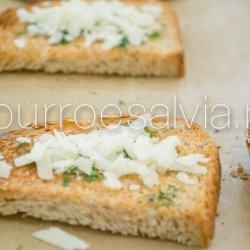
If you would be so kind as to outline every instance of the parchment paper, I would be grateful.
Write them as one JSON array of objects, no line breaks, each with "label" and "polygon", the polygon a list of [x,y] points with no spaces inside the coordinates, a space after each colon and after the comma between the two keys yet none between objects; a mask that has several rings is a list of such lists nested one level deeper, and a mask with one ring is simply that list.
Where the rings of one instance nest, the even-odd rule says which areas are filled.
[{"label": "parchment paper", "polygon": [[[74,105],[66,110],[65,116],[72,116],[72,111],[78,104],[87,103],[93,105],[96,109],[98,114],[103,106],[110,103],[118,104],[121,100],[126,103],[122,107],[125,111],[129,104],[140,103],[149,108],[158,103],[163,103],[173,109],[173,97],[176,95],[186,113],[188,118],[191,119],[197,105],[204,109],[205,103],[210,110],[215,104],[224,103],[231,107],[232,124],[238,123],[238,128],[235,127],[218,132],[209,127],[208,131],[221,146],[222,179],[223,179],[214,239],[208,249],[214,250],[229,249],[250,250],[250,182],[228,177],[232,168],[236,168],[239,162],[250,172],[250,162],[245,143],[246,133],[246,108],[249,103],[250,81],[250,0],[173,0],[169,2],[177,12],[182,33],[186,57],[186,75],[182,78],[143,78],[121,77],[93,76],[32,73],[10,73],[0,74],[0,102],[10,105],[13,110],[13,121],[9,129],[18,128],[17,113],[17,106],[21,103],[22,123],[33,122],[33,108],[36,103],[38,107],[39,120],[42,120],[43,108],[45,104],[58,104],[49,114],[49,119],[57,120],[59,104],[70,104]],[[173,250],[194,249],[166,241],[154,240],[137,237],[125,237],[92,230],[85,227],[76,227],[54,222],[47,222],[19,216],[0,217],[0,250],[32,250],[55,249],[31,237],[32,232],[51,226],[57,226],[89,242],[92,249],[101,250],[117,249],[122,250],[135,250],[168,249]],[[20,4],[20,1],[0,0],[0,10]],[[8,123],[9,119],[8,113],[1,112],[1,126]],[[203,111],[197,113],[196,121],[204,125]],[[208,96],[205,102],[204,96]]]}]

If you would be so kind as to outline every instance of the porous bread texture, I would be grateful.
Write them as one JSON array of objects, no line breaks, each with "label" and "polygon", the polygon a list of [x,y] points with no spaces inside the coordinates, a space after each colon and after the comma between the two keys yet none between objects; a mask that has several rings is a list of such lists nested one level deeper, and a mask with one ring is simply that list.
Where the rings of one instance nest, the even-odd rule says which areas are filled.
[{"label": "porous bread texture", "polygon": [[[127,3],[137,5],[148,3],[156,3],[161,4],[164,10],[163,17],[163,22],[165,27],[159,38],[150,40],[143,45],[139,46],[133,46],[129,45],[125,48],[117,47],[107,51],[103,51],[100,47],[100,44],[96,43],[89,48],[85,48],[83,44],[83,39],[79,39],[66,45],[48,45],[46,38],[39,36],[35,37],[31,37],[24,33],[26,24],[20,22],[16,14],[16,9],[9,9],[0,15],[0,34],[1,38],[0,45],[0,71],[16,71],[20,70],[43,71],[53,73],[58,72],[69,73],[76,72],[74,73],[96,74],[146,76],[176,76],[183,75],[184,71],[184,54],[181,41],[179,29],[175,14],[167,3],[158,0],[144,1],[126,0]],[[17,48],[13,41],[19,37],[26,38],[26,46],[23,48]],[[33,6],[40,6],[40,3],[26,5],[27,9]]]},{"label": "porous bread texture", "polygon": [[[161,139],[171,135],[176,135],[181,139],[182,143],[177,149],[180,155],[184,155],[192,153],[200,153],[211,159],[205,164],[209,173],[205,175],[190,175],[199,182],[194,185],[188,185],[178,181],[175,172],[170,172],[160,176],[160,185],[152,188],[145,187],[136,175],[130,175],[122,177],[123,189],[119,190],[112,190],[106,187],[101,181],[85,182],[72,181],[69,188],[62,185],[62,175],[57,175],[53,181],[45,181],[38,178],[34,165],[13,169],[8,180],[0,179],[0,214],[6,215],[15,214],[20,212],[26,215],[47,220],[55,220],[76,225],[87,225],[95,229],[128,235],[140,235],[155,238],[167,239],[193,246],[204,246],[208,244],[214,233],[216,210],[220,187],[220,163],[216,144],[211,139],[199,126],[193,125],[189,130],[183,120],[178,120],[178,129],[163,129],[158,132],[157,136]],[[12,163],[16,156],[15,149],[17,143],[15,139],[20,135],[35,138],[44,133],[52,133],[54,129],[59,127],[58,123],[50,123],[45,131],[43,124],[36,129],[14,131],[0,135],[0,151],[8,163]],[[173,205],[168,207],[160,202],[149,203],[148,197],[164,189],[168,185],[172,185],[182,191],[178,192]],[[85,132],[76,127],[72,121],[64,121],[64,133],[71,134]],[[120,118],[106,118],[104,124],[116,124]],[[141,189],[132,191],[128,187],[133,183],[141,185]],[[162,125],[164,120],[156,119],[155,124]],[[98,121],[96,127],[101,128],[100,121]],[[124,122],[130,117],[123,117]],[[91,124],[90,120],[84,124]]]}]

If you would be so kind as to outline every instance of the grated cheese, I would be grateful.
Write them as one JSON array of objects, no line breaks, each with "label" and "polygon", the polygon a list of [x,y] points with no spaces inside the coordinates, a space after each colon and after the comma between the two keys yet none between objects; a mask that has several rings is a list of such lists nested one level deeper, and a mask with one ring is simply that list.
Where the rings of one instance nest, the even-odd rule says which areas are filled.
[{"label": "grated cheese", "polygon": [[[70,167],[74,166],[81,172],[90,176],[94,166],[105,176],[104,183],[107,187],[117,189],[123,188],[120,179],[123,175],[136,174],[142,181],[145,186],[152,187],[159,184],[159,175],[169,171],[173,171],[196,174],[206,174],[206,166],[200,166],[200,163],[205,163],[209,160],[200,154],[192,154],[185,156],[179,156],[176,147],[182,143],[177,136],[170,136],[160,141],[159,139],[150,137],[150,134],[145,131],[145,126],[148,125],[149,116],[143,116],[147,121],[143,124],[144,128],[133,128],[121,125],[117,126],[112,125],[105,129],[99,130],[94,130],[87,134],[66,135],[62,132],[54,131],[54,135],[43,135],[36,140],[30,153],[14,159],[14,163],[17,168],[32,163],[36,163],[38,175],[41,179],[50,180],[54,178],[54,173],[61,174],[67,171]],[[139,116],[138,121],[143,119]]]},{"label": "grated cheese", "polygon": [[34,36],[39,35],[48,37],[48,44],[64,44],[75,40],[79,38],[84,38],[84,43],[85,47],[89,47],[96,42],[102,42],[101,49],[108,50],[117,46],[125,46],[129,43],[135,46],[143,44],[154,34],[158,34],[162,29],[160,21],[162,13],[162,7],[156,3],[152,4],[147,4],[136,6],[124,3],[118,0],[114,1],[103,0],[90,2],[85,0],[71,0],[63,1],[55,6],[34,7],[30,10],[21,8],[16,12],[21,22],[27,23],[27,30],[29,35]]},{"label": "grated cheese", "polygon": [[17,137],[16,140],[17,142],[24,143],[31,143],[31,139],[27,137]]},{"label": "grated cheese", "polygon": [[0,178],[8,179],[10,175],[12,168],[11,164],[10,166],[6,161],[1,160],[0,163]]},{"label": "grated cheese", "polygon": [[26,39],[24,38],[16,38],[13,42],[16,47],[22,49],[20,48],[24,48],[26,45]]},{"label": "grated cheese", "polygon": [[189,177],[189,175],[183,172],[178,172],[176,176],[178,180],[186,184],[191,185],[196,184],[197,182],[197,180],[193,178]]},{"label": "grated cheese", "polygon": [[85,250],[89,248],[89,244],[85,241],[81,240],[74,236],[66,232],[59,228],[55,227],[51,227],[48,229],[46,229],[38,231],[32,234],[33,236],[34,237],[40,240],[57,247],[62,249],[69,250]]}]

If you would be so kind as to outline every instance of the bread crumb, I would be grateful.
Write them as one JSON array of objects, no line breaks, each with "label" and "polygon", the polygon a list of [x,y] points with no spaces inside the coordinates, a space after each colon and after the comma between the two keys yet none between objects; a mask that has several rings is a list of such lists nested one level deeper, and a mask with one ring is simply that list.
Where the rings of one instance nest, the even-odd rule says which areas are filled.
[{"label": "bread crumb", "polygon": [[240,163],[238,163],[238,166],[236,170],[233,169],[230,173],[230,176],[234,178],[238,178],[242,180],[248,180],[250,178],[250,174],[246,173],[245,170],[244,166]]}]

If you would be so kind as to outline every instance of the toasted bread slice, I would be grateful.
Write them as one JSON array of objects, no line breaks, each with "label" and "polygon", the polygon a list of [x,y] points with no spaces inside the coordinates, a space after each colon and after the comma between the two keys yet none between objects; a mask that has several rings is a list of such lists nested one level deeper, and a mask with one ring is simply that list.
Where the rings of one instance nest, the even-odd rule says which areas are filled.
[{"label": "toasted bread slice", "polygon": [[[180,155],[195,153],[203,154],[210,159],[206,164],[208,174],[197,177],[198,183],[194,185],[188,185],[181,182],[176,178],[176,172],[170,172],[160,176],[160,184],[151,188],[145,187],[136,175],[129,175],[122,177],[124,187],[120,190],[113,190],[106,187],[101,180],[96,180],[89,183],[84,181],[80,182],[75,179],[71,180],[69,187],[63,186],[63,175],[56,175],[55,180],[45,181],[38,178],[35,165],[31,164],[20,168],[13,168],[9,179],[0,179],[0,214],[7,215],[19,213],[46,220],[55,220],[69,223],[73,225],[87,225],[94,229],[98,229],[124,235],[140,235],[155,238],[167,239],[194,246],[204,246],[208,244],[214,233],[216,211],[220,187],[220,164],[217,147],[211,139],[197,124],[188,129],[183,120],[178,120],[178,129],[165,129],[159,130],[156,136],[162,139],[172,135],[178,136],[182,142],[178,149]],[[23,147],[16,149],[18,145],[16,138],[20,136],[27,136],[34,139],[46,132],[50,133],[59,128],[58,123],[50,123],[46,128],[41,124],[35,129],[14,131],[0,135],[0,152],[9,164],[13,164],[13,158],[23,154],[27,148]],[[160,201],[150,202],[149,197],[170,186],[179,190],[169,207]],[[87,132],[79,129],[72,121],[64,121],[63,131],[67,134],[73,134]],[[121,118],[105,118],[105,124],[116,124]],[[129,190],[130,183],[137,183],[143,187],[138,190]],[[155,124],[161,124],[166,121],[160,119],[154,119]],[[91,124],[89,120],[82,124]],[[123,117],[126,122],[130,117]],[[96,125],[101,128],[99,120]]]},{"label": "toasted bread slice", "polygon": [[[178,76],[184,74],[184,58],[179,29],[175,14],[166,2],[157,0],[142,1],[126,0],[125,2],[129,4],[136,5],[155,2],[162,5],[164,11],[163,16],[165,28],[157,39],[152,39],[142,46],[135,46],[129,45],[125,48],[117,47],[107,51],[103,51],[100,47],[100,44],[96,43],[89,48],[83,47],[83,39],[79,39],[66,45],[49,45],[46,38],[41,36],[31,37],[24,32],[26,25],[20,22],[16,14],[16,9],[9,9],[0,15],[0,34],[1,38],[0,45],[0,71],[10,71],[25,70],[68,73],[73,72],[91,74],[107,74],[144,76]],[[26,42],[26,46],[22,48],[17,48],[14,44],[14,40],[19,37],[25,38]],[[27,4],[25,8],[30,8],[33,6],[42,6],[40,2],[32,4]]]}]

